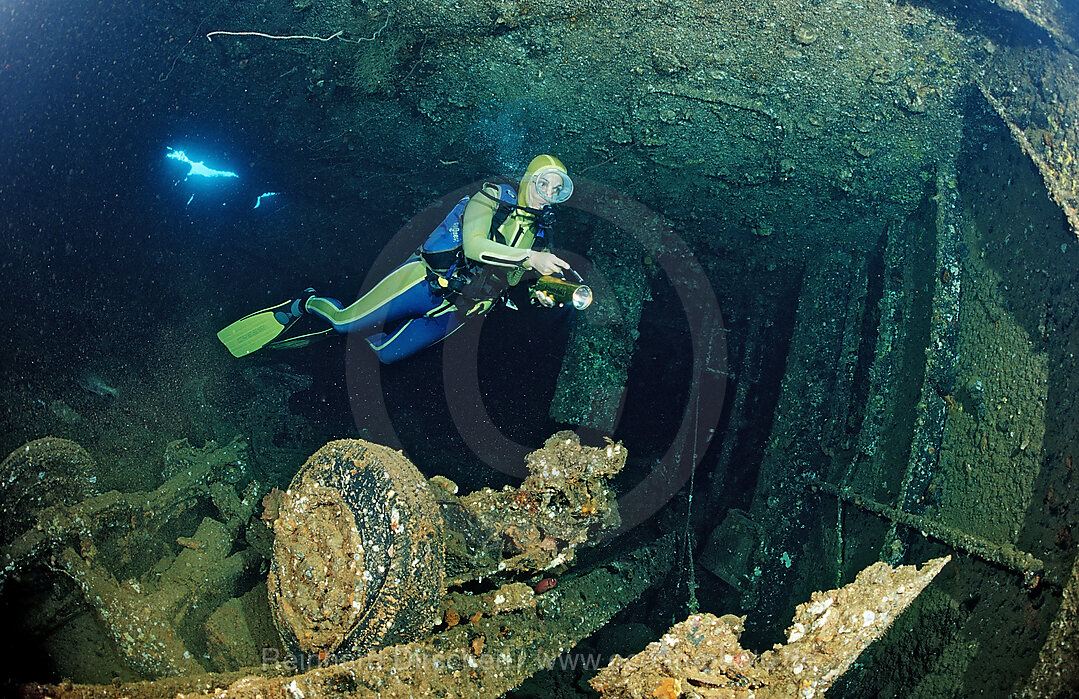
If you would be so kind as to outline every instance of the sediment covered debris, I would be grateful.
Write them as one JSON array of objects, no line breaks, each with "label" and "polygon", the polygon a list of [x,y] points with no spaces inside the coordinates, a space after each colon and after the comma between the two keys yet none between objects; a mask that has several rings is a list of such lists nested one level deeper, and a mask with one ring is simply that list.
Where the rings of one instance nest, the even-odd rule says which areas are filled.
[{"label": "sediment covered debris", "polygon": [[677,548],[671,535],[623,555],[575,578],[568,578],[555,589],[534,599],[537,609],[529,605],[513,610],[482,605],[452,626],[437,628],[431,638],[377,650],[355,660],[329,656],[300,667],[296,661],[312,660],[304,656],[268,659],[282,662],[246,669],[246,673],[233,673],[172,678],[151,682],[111,685],[31,685],[22,688],[25,697],[53,699],[126,696],[141,699],[207,696],[223,699],[266,697],[303,697],[307,699],[342,696],[371,698],[436,696],[494,699],[519,686],[527,677],[558,662],[558,658],[593,633],[669,571]]},{"label": "sediment covered debris", "polygon": [[[50,500],[31,496],[19,517],[7,517],[1,556],[5,569],[17,572],[51,555],[52,568],[74,581],[127,664],[144,678],[190,675],[257,662],[252,649],[262,647],[278,653],[277,640],[232,633],[244,616],[231,594],[270,554],[272,561],[265,591],[270,607],[256,622],[272,616],[286,651],[295,657],[330,662],[358,658],[377,649],[420,641],[438,623],[455,635],[445,618],[451,608],[462,628],[500,617],[497,634],[511,621],[510,612],[536,615],[537,592],[522,578],[572,561],[577,547],[618,525],[617,505],[605,481],[625,464],[626,451],[619,443],[586,448],[569,432],[558,434],[526,458],[531,474],[518,489],[485,490],[458,499],[453,483],[437,477],[428,482],[400,452],[357,439],[329,443],[310,458],[285,493],[275,490],[260,499],[261,485],[251,480],[241,494],[235,490],[250,460],[244,442],[193,449],[185,441],[169,445],[164,458],[167,480],[157,490],[124,494],[112,492],[67,505],[71,492]],[[93,463],[77,445],[58,440],[30,444],[4,463],[13,474],[36,469],[48,454],[61,464]],[[443,605],[445,585],[495,578],[486,588],[458,592]],[[498,645],[486,631],[464,639],[469,653]],[[448,545],[455,554],[455,578],[448,581],[444,553]],[[212,656],[184,640],[205,633]],[[273,551],[265,540],[268,523],[274,531]],[[544,597],[554,601],[564,595],[562,587]],[[253,514],[260,501],[264,508],[261,519]]]},{"label": "sediment covered debris", "polygon": [[627,451],[621,444],[612,442],[600,447],[583,446],[575,432],[561,431],[547,439],[542,448],[532,452],[525,459],[530,474],[519,487],[496,491],[486,488],[459,498],[452,493],[457,487],[445,479],[438,479],[438,500],[450,532],[447,542],[449,584],[454,584],[498,573],[535,572],[550,569],[572,561],[579,546],[617,528],[620,522],[615,495],[606,482],[625,465]]},{"label": "sediment covered debris", "polygon": [[[252,548],[238,546],[257,501],[258,482],[251,481],[241,495],[233,488],[249,463],[245,445],[240,439],[221,447],[212,442],[197,450],[182,440],[167,446],[164,461],[172,475],[156,490],[125,493],[112,491],[75,502],[58,494],[78,492],[90,457],[72,441],[45,438],[23,446],[5,461],[5,467],[21,473],[28,464],[49,463],[59,485],[42,503],[49,506],[24,511],[15,520],[34,524],[0,547],[0,559],[8,574],[16,575],[49,561],[50,569],[71,579],[95,612],[102,628],[130,667],[145,678],[206,671],[182,639],[193,629],[199,629],[213,610],[225,602],[244,573],[261,562]],[[216,516],[199,516],[206,505],[212,505]],[[36,496],[21,502],[34,503]]]},{"label": "sediment covered debris", "polygon": [[18,447],[0,463],[0,543],[8,544],[35,522],[39,511],[52,505],[75,503],[94,491],[94,472],[96,465],[92,457],[78,444],[69,440],[53,437],[44,437]]},{"label": "sediment covered debris", "polygon": [[[354,657],[384,646],[417,640],[445,615],[438,610],[444,587],[447,556],[453,569],[449,585],[491,576],[539,572],[572,561],[577,547],[599,533],[617,528],[619,520],[615,499],[605,481],[624,466],[627,451],[614,442],[601,447],[583,447],[574,433],[560,431],[525,459],[530,474],[519,488],[486,489],[458,498],[455,484],[440,476],[428,483],[401,453],[363,440],[341,440],[326,445],[307,461],[276,508],[274,558],[269,577],[269,593],[274,619],[287,648],[293,652]],[[507,607],[503,600],[520,598],[517,607],[535,607],[530,586],[518,583],[527,592],[519,595],[508,586],[490,596],[495,608]]]},{"label": "sediment covered debris", "polygon": [[897,616],[909,605],[951,558],[935,558],[921,567],[903,566],[893,569],[881,561],[860,572],[854,582],[836,590],[814,593],[809,601],[798,606],[791,626],[786,630],[787,642],[759,655],[741,647],[739,640],[745,617],[696,614],[671,628],[663,637],[632,658],[616,658],[590,682],[604,697],[638,699],[721,696],[731,698],[812,697],[827,690],[871,642],[882,636]]}]

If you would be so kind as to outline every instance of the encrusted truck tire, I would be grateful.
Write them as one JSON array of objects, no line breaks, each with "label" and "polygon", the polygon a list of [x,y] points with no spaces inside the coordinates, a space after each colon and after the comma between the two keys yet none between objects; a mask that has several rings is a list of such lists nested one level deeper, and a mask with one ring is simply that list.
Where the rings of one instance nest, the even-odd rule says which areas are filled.
[{"label": "encrusted truck tire", "polygon": [[274,551],[268,583],[273,618],[286,648],[291,652],[343,661],[380,647],[414,640],[433,627],[444,586],[444,548],[440,512],[426,481],[414,465],[399,452],[362,440],[341,440],[328,443],[312,455],[292,480],[274,523]]},{"label": "encrusted truck tire", "polygon": [[78,444],[69,440],[53,437],[46,437],[32,441],[17,448],[0,463],[0,543],[7,544],[34,524],[40,510],[56,504],[74,504],[93,492],[96,466],[92,457]]}]

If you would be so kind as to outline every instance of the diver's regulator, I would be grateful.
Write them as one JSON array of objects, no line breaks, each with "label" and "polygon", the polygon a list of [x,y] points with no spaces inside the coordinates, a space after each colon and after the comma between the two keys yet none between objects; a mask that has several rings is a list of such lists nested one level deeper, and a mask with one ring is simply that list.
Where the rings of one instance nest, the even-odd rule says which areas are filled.
[{"label": "diver's regulator", "polygon": [[574,270],[568,270],[569,273],[576,277],[578,281],[572,281],[559,276],[549,275],[541,276],[531,287],[532,301],[548,308],[557,306],[561,307],[570,304],[579,311],[588,307],[593,302],[593,294],[589,286],[583,284],[583,280]]}]

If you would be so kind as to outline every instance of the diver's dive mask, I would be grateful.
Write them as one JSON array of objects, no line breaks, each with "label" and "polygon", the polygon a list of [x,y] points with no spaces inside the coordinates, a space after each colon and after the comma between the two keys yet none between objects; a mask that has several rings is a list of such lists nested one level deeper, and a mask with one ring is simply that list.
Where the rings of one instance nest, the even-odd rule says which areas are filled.
[{"label": "diver's dive mask", "polygon": [[531,183],[540,197],[546,202],[552,204],[560,204],[569,199],[573,191],[573,183],[568,174],[554,167],[548,167],[538,171],[531,177]]},{"label": "diver's dive mask", "polygon": [[[586,308],[593,302],[593,295],[589,286],[583,284],[583,280],[574,270],[568,270],[562,276],[546,275],[539,278],[531,288],[532,300],[545,307],[564,306],[568,303],[580,311]],[[576,277],[577,281],[572,281],[565,278],[566,273]]]}]

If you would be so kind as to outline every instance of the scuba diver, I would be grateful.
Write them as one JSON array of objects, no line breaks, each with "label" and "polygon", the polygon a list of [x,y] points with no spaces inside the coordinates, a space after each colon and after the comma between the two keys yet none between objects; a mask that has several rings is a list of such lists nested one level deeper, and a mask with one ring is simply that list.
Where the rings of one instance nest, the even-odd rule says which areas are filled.
[{"label": "scuba diver", "polygon": [[[312,288],[307,295],[246,316],[220,331],[217,336],[233,355],[239,358],[266,346],[281,348],[304,345],[328,333],[361,332],[382,363],[400,361],[448,337],[470,318],[482,316],[501,300],[509,287],[518,284],[527,271],[535,272],[541,279],[532,290],[533,300],[547,307],[566,302],[583,309],[591,302],[591,292],[565,261],[549,251],[548,231],[553,220],[551,205],[565,202],[573,192],[573,184],[564,165],[554,156],[540,155],[531,161],[515,192],[513,186],[485,183],[477,194],[463,198],[416,252],[361,297],[346,307],[336,299],[315,295]],[[333,327],[295,337],[277,339],[305,315],[321,318]],[[563,280],[565,272],[576,276],[576,282]]]}]

